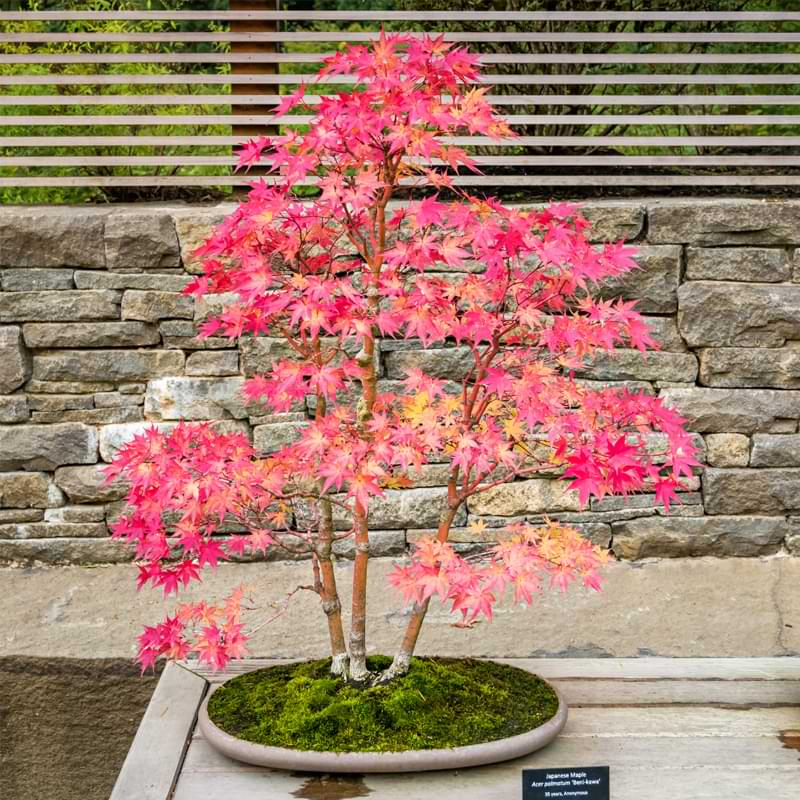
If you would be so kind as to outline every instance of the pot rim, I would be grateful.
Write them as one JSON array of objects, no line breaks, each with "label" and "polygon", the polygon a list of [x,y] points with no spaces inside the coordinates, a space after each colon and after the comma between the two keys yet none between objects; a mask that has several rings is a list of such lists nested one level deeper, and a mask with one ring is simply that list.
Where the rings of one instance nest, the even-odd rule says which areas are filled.
[{"label": "pot rim", "polygon": [[221,684],[212,688],[203,701],[198,712],[198,727],[203,736],[214,749],[235,760],[271,768],[303,772],[346,773],[412,772],[462,768],[502,762],[523,756],[542,748],[551,742],[562,730],[567,720],[568,707],[561,693],[548,682],[557,695],[559,704],[554,716],[540,726],[515,736],[460,747],[386,752],[343,752],[298,750],[259,744],[239,739],[227,733],[213,723],[208,714],[207,707],[211,695]]}]

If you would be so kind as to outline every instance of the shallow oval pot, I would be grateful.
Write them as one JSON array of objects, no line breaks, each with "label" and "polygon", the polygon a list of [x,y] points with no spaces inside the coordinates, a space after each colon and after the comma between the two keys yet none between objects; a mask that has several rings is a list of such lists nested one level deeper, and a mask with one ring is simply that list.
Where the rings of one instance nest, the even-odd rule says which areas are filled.
[{"label": "shallow oval pot", "polygon": [[411,772],[462,768],[496,763],[517,758],[545,747],[560,733],[566,723],[568,712],[567,703],[554,687],[560,703],[555,715],[545,723],[523,734],[483,743],[446,749],[412,750],[400,752],[352,752],[304,751],[258,744],[235,738],[217,727],[208,716],[207,706],[210,693],[199,709],[198,724],[203,737],[218,751],[235,760],[270,768],[304,772],[339,773],[356,773]]}]

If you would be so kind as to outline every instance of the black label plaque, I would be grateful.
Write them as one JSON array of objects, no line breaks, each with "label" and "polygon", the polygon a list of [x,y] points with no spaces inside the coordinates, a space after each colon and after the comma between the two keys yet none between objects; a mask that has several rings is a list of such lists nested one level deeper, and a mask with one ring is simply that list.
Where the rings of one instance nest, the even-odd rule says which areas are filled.
[{"label": "black label plaque", "polygon": [[599,767],[532,769],[523,769],[522,774],[522,800],[609,800],[609,766]]}]

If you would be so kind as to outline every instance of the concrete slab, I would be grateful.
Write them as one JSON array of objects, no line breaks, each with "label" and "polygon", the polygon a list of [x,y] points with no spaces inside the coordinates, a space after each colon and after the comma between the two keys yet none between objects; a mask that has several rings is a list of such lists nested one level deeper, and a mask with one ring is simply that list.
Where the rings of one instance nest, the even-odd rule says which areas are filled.
[{"label": "concrete slab", "polygon": [[[598,594],[576,589],[565,593],[546,592],[530,610],[503,604],[491,625],[481,623],[469,631],[453,627],[454,618],[442,606],[433,605],[420,642],[420,653],[503,657],[636,656],[776,656],[800,654],[800,559],[784,556],[738,559],[697,558],[611,563],[604,591]],[[175,599],[164,600],[157,591],[135,589],[135,569],[128,564],[93,567],[0,568],[0,617],[4,621],[0,637],[0,654],[100,657],[132,656],[141,626],[159,621],[174,607]],[[318,657],[326,653],[326,630],[318,601],[310,593],[299,593],[283,616],[264,628],[252,640],[251,653],[267,657]],[[234,585],[248,584],[257,598],[273,601],[310,578],[308,563],[287,563],[222,565],[216,572],[207,571],[202,585],[195,585],[182,598],[221,597]],[[393,564],[392,559],[374,559],[370,566],[369,633],[373,652],[390,652],[399,640],[406,618],[397,592],[387,588],[386,577]],[[336,570],[346,607],[352,562],[339,562]]]}]

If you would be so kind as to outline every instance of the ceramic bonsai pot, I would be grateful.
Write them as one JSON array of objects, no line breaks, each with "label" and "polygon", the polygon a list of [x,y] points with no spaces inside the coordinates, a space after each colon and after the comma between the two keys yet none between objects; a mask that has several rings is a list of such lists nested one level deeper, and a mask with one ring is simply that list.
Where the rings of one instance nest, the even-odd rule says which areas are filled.
[{"label": "ceramic bonsai pot", "polygon": [[263,745],[239,739],[226,733],[211,721],[207,708],[210,693],[202,703],[198,717],[199,730],[210,745],[225,755],[239,761],[270,768],[307,772],[340,773],[368,773],[411,772],[462,768],[496,763],[520,757],[545,747],[561,732],[567,720],[568,708],[562,696],[555,689],[559,702],[555,715],[542,725],[519,735],[478,744],[445,749],[411,750],[399,752],[341,752],[307,751]]}]

